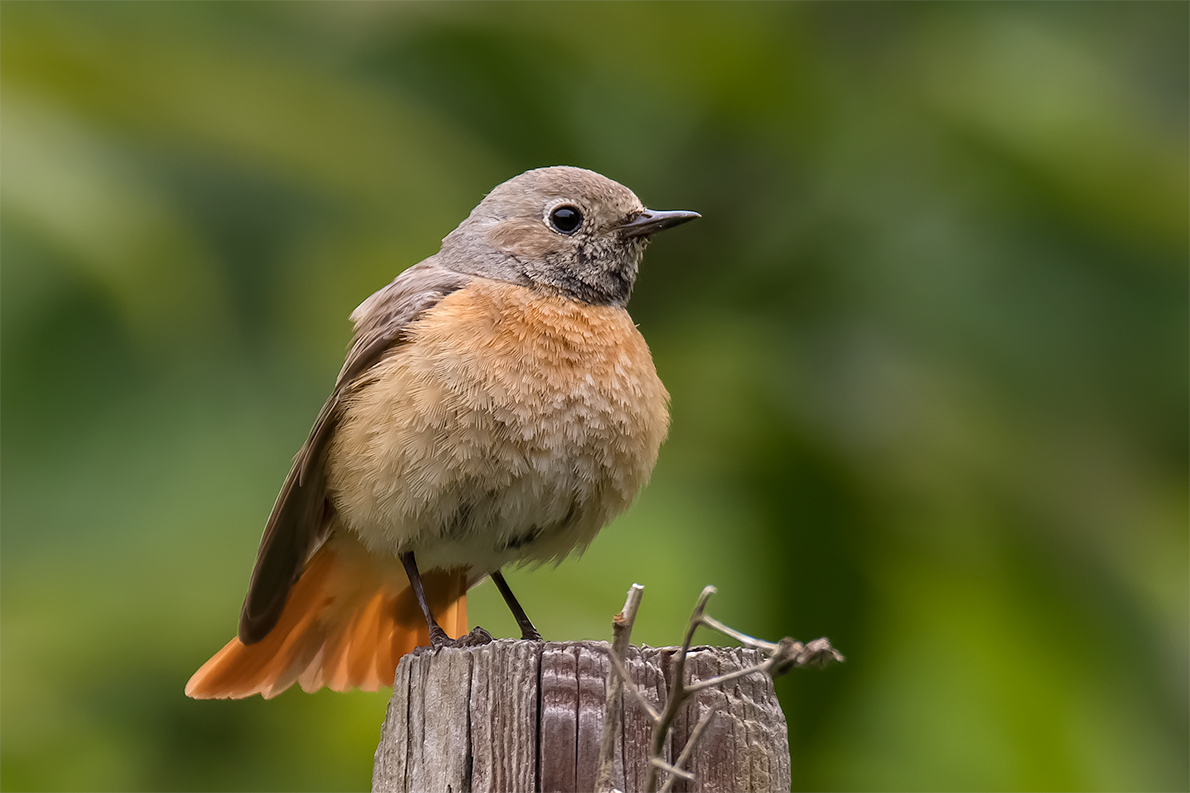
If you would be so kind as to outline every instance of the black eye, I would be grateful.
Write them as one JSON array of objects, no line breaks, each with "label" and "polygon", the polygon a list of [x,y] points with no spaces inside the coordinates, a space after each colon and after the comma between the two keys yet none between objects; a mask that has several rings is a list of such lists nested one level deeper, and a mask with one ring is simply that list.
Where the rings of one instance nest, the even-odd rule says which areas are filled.
[{"label": "black eye", "polygon": [[577,230],[582,224],[583,218],[582,214],[576,207],[568,205],[564,205],[554,208],[549,216],[550,224],[558,231],[564,234],[570,234]]}]

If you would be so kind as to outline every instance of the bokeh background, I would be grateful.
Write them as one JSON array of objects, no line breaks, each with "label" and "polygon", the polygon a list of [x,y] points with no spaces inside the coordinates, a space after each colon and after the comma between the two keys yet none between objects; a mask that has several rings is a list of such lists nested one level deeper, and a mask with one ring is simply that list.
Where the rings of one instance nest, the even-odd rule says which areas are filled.
[{"label": "bokeh background", "polygon": [[[405,267],[428,255],[491,186],[530,167],[567,163],[596,169],[630,186],[652,207],[700,210],[705,219],[659,237],[648,253],[631,307],[673,397],[673,426],[650,487],[580,560],[508,576],[529,611],[552,639],[604,638],[630,582],[647,585],[637,640],[674,643],[703,584],[719,585],[711,613],[760,636],[830,637],[849,659],[844,666],[782,678],[797,790],[1183,790],[1190,786],[1188,467],[1188,6],[1183,3],[1009,4],[757,4],[7,3],[2,8],[2,554],[0,558],[0,786],[5,790],[365,790],[387,694],[287,693],[274,701],[192,702],[181,695],[187,676],[232,634],[260,532],[280,483],[343,359],[351,308]],[[505,636],[516,630],[490,583],[472,594],[472,619]]]}]

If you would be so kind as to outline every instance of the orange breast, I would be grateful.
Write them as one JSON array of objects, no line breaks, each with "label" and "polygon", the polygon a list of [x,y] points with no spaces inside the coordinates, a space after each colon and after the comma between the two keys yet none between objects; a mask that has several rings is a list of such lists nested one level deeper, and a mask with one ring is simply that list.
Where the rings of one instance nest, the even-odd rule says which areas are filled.
[{"label": "orange breast", "polygon": [[517,559],[554,560],[586,545],[604,524],[626,508],[649,477],[668,427],[668,395],[657,376],[646,343],[624,309],[589,305],[479,278],[466,288],[450,295],[409,328],[409,337],[363,377],[350,395],[328,459],[330,488],[341,518],[371,549],[394,553],[413,549],[430,566],[468,565],[490,570]]}]

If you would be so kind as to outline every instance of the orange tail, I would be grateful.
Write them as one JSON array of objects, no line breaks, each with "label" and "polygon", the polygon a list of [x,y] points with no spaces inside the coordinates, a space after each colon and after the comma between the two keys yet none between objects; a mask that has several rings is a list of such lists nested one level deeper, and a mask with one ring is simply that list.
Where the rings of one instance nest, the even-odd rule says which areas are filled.
[{"label": "orange tail", "polygon": [[[236,637],[203,665],[188,682],[185,693],[195,699],[242,698],[259,693],[270,699],[297,682],[310,693],[325,685],[336,692],[357,688],[371,692],[392,684],[398,659],[416,646],[429,644],[428,630],[401,566],[393,559],[391,564],[374,558],[346,531],[338,531],[313,555],[291,592],[276,627],[260,642],[246,646]],[[421,576],[431,608],[446,633],[455,639],[467,633],[465,597],[468,576],[461,570],[427,572]]]}]

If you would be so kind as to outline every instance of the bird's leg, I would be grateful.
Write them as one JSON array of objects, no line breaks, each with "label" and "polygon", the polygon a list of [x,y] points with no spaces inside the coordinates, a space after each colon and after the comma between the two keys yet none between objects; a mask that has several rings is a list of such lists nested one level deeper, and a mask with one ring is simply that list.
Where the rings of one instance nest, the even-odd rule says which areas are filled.
[{"label": "bird's leg", "polygon": [[435,648],[446,646],[458,647],[482,645],[491,642],[492,638],[486,630],[477,626],[467,635],[458,639],[451,639],[436,621],[429,606],[413,552],[405,552],[399,557],[403,565],[417,601],[426,620],[431,646]]},{"label": "bird's leg", "polygon": [[543,639],[517,600],[500,572],[496,571],[490,575],[511,611],[522,633],[522,640],[543,641]]},{"label": "bird's leg", "polygon": [[400,555],[400,557],[416,599],[422,611],[427,623],[431,645],[435,647],[440,646],[447,642],[449,638],[434,617],[428,604],[421,579],[414,556],[412,552],[407,552]]}]

